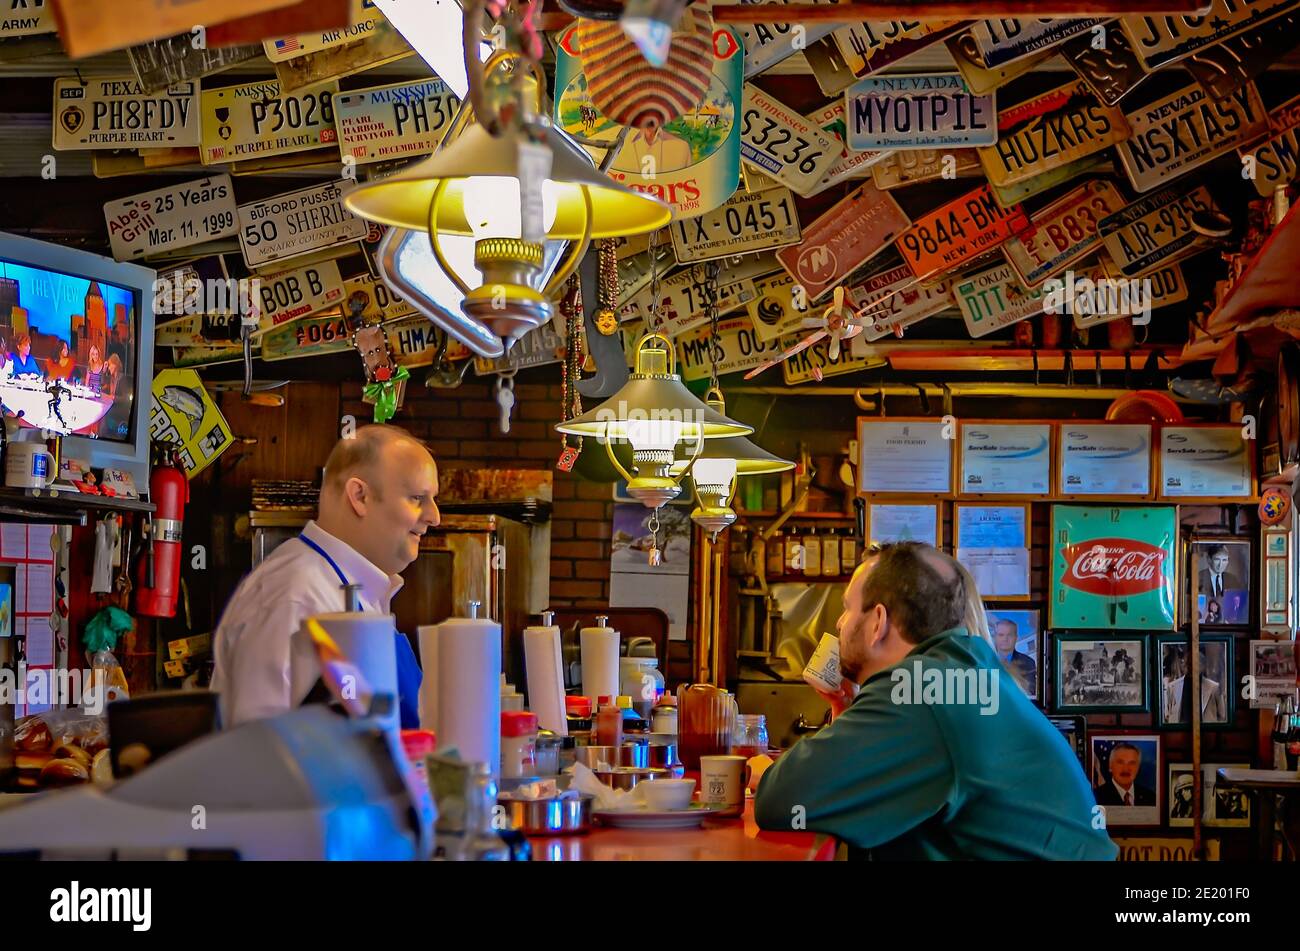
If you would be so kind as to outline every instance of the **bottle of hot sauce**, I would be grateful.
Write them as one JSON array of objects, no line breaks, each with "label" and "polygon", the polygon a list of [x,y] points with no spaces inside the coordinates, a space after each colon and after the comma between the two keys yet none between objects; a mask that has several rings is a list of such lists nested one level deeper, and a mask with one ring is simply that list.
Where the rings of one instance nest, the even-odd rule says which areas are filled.
[{"label": "bottle of hot sauce", "polygon": [[622,747],[623,737],[623,718],[622,711],[617,705],[614,697],[603,695],[598,698],[598,711],[596,719],[596,731],[597,745],[618,748]]}]

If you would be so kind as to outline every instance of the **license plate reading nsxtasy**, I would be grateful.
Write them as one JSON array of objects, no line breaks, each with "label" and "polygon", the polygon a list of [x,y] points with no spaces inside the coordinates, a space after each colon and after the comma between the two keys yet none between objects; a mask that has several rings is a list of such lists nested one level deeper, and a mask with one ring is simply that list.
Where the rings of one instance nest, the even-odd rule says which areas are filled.
[{"label": "license plate reading nsxtasy", "polygon": [[801,237],[800,225],[793,197],[787,188],[778,187],[755,193],[737,192],[723,206],[702,216],[674,221],[671,226],[672,243],[677,261],[684,264],[798,244]]},{"label": "license plate reading nsxtasy", "polygon": [[986,185],[942,206],[919,219],[896,240],[897,249],[918,279],[923,280],[932,275],[952,270],[964,262],[994,249],[1028,224],[1028,219],[1020,205],[1007,209],[1000,206]]},{"label": "license plate reading nsxtasy", "polygon": [[204,164],[224,163],[309,150],[337,143],[332,100],[338,89],[337,81],[283,94],[277,81],[258,82],[203,91],[201,95],[202,131],[201,159]]},{"label": "license plate reading nsxtasy", "polygon": [[744,102],[741,133],[741,155],[745,161],[800,194],[812,191],[827,171],[840,159],[841,147],[821,130],[806,119],[748,82],[744,87]]},{"label": "license plate reading nsxtasy", "polygon": [[851,149],[918,149],[938,147],[991,145],[997,138],[997,111],[995,94],[975,95],[969,92],[959,73],[874,77],[861,80],[846,91],[847,143]]},{"label": "license plate reading nsxtasy", "polygon": [[1030,288],[1037,287],[1050,277],[1097,250],[1101,241],[1098,229],[1100,221],[1124,208],[1124,200],[1116,188],[1107,181],[1094,179],[1079,186],[1034,214],[1028,227],[1007,242],[1003,250],[1023,285]]},{"label": "license plate reading nsxtasy", "polygon": [[1189,56],[1199,50],[1258,25],[1294,6],[1296,0],[1213,0],[1206,15],[1174,16],[1125,16],[1121,21],[1143,66],[1151,71]]},{"label": "license plate reading nsxtasy", "polygon": [[1144,197],[1102,221],[1099,226],[1106,249],[1118,272],[1125,277],[1140,275],[1162,264],[1177,260],[1193,252],[1196,235],[1191,226],[1192,215],[1199,211],[1218,211],[1205,186],[1199,186],[1189,191],[1185,188],[1172,185]]}]

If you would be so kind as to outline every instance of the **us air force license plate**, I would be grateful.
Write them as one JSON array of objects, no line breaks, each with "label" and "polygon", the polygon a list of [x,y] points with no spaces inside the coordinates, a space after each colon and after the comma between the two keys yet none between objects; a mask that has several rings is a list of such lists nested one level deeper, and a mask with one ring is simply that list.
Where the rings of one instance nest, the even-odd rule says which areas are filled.
[{"label": "us air force license plate", "polygon": [[56,79],[54,86],[53,147],[58,150],[194,147],[198,145],[200,130],[197,82],[179,83],[153,93],[146,93],[134,76],[113,77],[94,77],[83,82],[78,77]]},{"label": "us air force license plate", "polygon": [[744,104],[741,133],[741,155],[745,161],[800,194],[812,191],[826,173],[840,159],[841,147],[819,128],[805,118],[751,84],[746,83],[743,90]]},{"label": "us air force license plate", "polygon": [[445,83],[438,79],[382,86],[336,95],[332,101],[341,154],[361,164],[431,153],[438,148],[446,127],[456,115],[459,100]]},{"label": "us air force license plate", "polygon": [[702,216],[674,221],[671,226],[672,243],[677,261],[684,264],[798,244],[801,239],[801,231],[794,200],[789,189],[780,186],[755,193],[738,192],[719,208]]},{"label": "us air force license plate", "polygon": [[1238,0],[1213,0],[1208,14],[1200,16],[1126,16],[1121,19],[1123,28],[1132,41],[1139,60],[1149,72],[1184,58],[1199,50],[1258,25],[1296,5],[1296,0],[1255,0],[1249,3]]},{"label": "us air force license plate", "polygon": [[1177,260],[1194,252],[1196,235],[1191,226],[1192,215],[1198,211],[1218,211],[1205,186],[1188,190],[1184,187],[1172,185],[1144,197],[1100,222],[1104,245],[1119,274],[1128,277],[1140,275],[1162,264]]},{"label": "us air force license plate", "polygon": [[1259,139],[1268,134],[1268,118],[1254,83],[1250,83],[1216,100],[1195,82],[1157,101],[1125,115],[1132,132],[1131,138],[1118,144],[1117,151],[1127,176],[1137,192],[1145,192],[1205,164],[1221,154]]},{"label": "us air force license plate", "polygon": [[1033,214],[1029,226],[1011,239],[1003,248],[1004,253],[1015,269],[1023,286],[1038,287],[1051,276],[1099,249],[1101,244],[1098,228],[1100,221],[1124,208],[1125,200],[1109,181],[1091,179]]},{"label": "us air force license plate", "polygon": [[861,80],[846,91],[847,145],[854,150],[889,149],[922,149],[938,147],[987,146],[997,141],[997,110],[995,93],[976,95],[970,92],[959,73],[874,77]]},{"label": "us air force license plate", "polygon": [[205,164],[225,163],[320,148],[337,143],[332,100],[338,89],[337,80],[284,95],[277,81],[263,81],[203,91],[201,98],[202,132],[201,160]]}]

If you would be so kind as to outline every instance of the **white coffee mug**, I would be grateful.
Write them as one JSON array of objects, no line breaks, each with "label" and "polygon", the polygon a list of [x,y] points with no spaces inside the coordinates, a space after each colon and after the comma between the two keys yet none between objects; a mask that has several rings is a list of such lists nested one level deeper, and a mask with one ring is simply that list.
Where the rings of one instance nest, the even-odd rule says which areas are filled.
[{"label": "white coffee mug", "polygon": [[35,442],[17,442],[9,441],[5,449],[5,485],[9,487],[22,488],[44,488],[53,482],[57,476],[57,470],[55,458],[43,444]]},{"label": "white coffee mug", "polygon": [[841,690],[842,676],[840,661],[839,638],[829,633],[823,635],[814,653],[802,674],[803,680],[810,685],[825,692],[835,694]]},{"label": "white coffee mug", "polygon": [[700,802],[712,807],[725,806],[719,815],[732,817],[741,815],[744,810],[747,761],[743,755],[702,755],[700,759]]}]

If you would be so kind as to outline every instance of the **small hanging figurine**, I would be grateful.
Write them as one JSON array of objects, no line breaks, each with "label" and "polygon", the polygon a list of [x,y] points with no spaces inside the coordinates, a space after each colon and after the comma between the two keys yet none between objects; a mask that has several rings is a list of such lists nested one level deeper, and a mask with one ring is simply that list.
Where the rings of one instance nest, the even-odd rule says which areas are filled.
[{"label": "small hanging figurine", "polygon": [[395,364],[389,349],[382,327],[375,325],[358,328],[353,337],[353,345],[362,357],[367,381],[363,391],[363,400],[374,405],[374,423],[385,423],[393,417],[402,404],[409,375],[407,368]]},{"label": "small hanging figurine", "polygon": [[71,390],[62,384],[61,380],[55,378],[46,389],[50,397],[48,404],[48,414],[54,416],[65,429],[68,425],[61,413],[61,404],[65,395],[71,395]]}]

